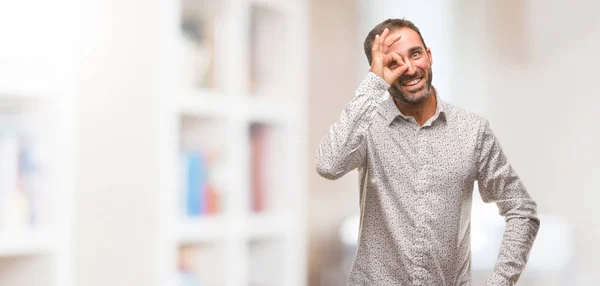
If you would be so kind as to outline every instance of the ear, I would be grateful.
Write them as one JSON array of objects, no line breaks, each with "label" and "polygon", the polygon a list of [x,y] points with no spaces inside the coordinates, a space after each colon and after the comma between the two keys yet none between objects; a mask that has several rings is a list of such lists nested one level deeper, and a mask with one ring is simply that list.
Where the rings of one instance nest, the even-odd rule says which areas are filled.
[{"label": "ear", "polygon": [[432,65],[433,59],[432,61],[432,56],[431,49],[429,48],[427,48],[427,54],[430,62],[430,66]]}]

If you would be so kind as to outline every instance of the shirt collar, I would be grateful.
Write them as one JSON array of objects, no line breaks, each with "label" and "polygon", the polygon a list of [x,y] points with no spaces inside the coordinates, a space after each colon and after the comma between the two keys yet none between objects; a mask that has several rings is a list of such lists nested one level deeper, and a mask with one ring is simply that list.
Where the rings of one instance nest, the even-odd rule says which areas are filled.
[{"label": "shirt collar", "polygon": [[[387,91],[387,97],[381,104],[380,112],[386,119],[388,126],[399,116],[406,120],[412,117],[402,114],[395,104],[393,97]],[[444,102],[440,98],[438,91],[433,87],[436,100],[436,109],[435,113],[432,117],[425,125],[431,124],[436,120],[441,117],[446,119],[446,114],[444,106]]]}]

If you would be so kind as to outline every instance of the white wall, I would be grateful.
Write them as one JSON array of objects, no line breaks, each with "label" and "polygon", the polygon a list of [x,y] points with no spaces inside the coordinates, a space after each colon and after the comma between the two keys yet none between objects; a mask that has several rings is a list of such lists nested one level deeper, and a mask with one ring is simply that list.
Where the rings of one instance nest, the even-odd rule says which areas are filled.
[{"label": "white wall", "polygon": [[358,14],[356,1],[338,0],[312,0],[310,4],[310,30],[309,97],[308,102],[310,115],[308,125],[309,130],[308,149],[309,198],[308,207],[309,253],[308,257],[309,275],[309,285],[342,285],[344,277],[334,269],[340,258],[341,252],[337,229],[345,216],[358,211],[358,177],[355,171],[336,181],[330,181],[318,176],[315,167],[315,156],[318,145],[330,127],[339,117],[344,107],[353,96],[359,81],[356,77],[356,72],[359,68],[359,62],[364,57],[358,43]]},{"label": "white wall", "polygon": [[[574,280],[573,285],[596,285],[600,276],[594,269],[600,269],[600,248],[597,243],[600,238],[595,212],[600,194],[600,184],[596,179],[600,170],[598,163],[600,159],[600,129],[598,125],[600,101],[594,83],[600,61],[600,20],[595,13],[600,9],[600,3],[589,1],[505,1],[487,5],[474,0],[457,3],[457,30],[454,47],[459,68],[455,76],[462,90],[456,89],[458,105],[474,102],[490,121],[512,163],[528,187],[531,195],[539,203],[539,213],[554,215],[567,221],[574,229],[575,258],[571,272]],[[470,90],[471,82],[475,82],[476,90]],[[542,222],[540,235],[546,225]],[[477,50],[485,52],[470,53]]]},{"label": "white wall", "polygon": [[157,1],[86,0],[79,2],[78,36],[80,40],[76,50],[80,52],[76,106],[76,184],[75,263],[76,285],[96,286],[105,285],[157,285],[157,221],[156,212],[158,184],[158,105],[158,32],[159,6]]}]

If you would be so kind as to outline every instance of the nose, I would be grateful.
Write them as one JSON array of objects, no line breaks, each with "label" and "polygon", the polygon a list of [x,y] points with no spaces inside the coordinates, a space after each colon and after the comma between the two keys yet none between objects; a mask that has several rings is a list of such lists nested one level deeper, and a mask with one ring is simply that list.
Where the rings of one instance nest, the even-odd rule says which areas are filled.
[{"label": "nose", "polygon": [[416,68],[412,63],[410,60],[405,60],[405,63],[408,67],[405,73],[407,75],[414,75],[416,72]]}]

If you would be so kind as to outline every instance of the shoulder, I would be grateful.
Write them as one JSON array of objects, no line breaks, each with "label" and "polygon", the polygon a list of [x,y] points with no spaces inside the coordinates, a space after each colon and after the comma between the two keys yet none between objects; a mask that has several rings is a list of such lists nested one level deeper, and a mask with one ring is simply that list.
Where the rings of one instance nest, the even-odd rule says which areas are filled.
[{"label": "shoulder", "polygon": [[481,115],[477,113],[457,106],[447,102],[441,101],[441,102],[445,115],[450,122],[454,122],[461,125],[479,129],[479,128],[484,127],[489,124],[487,119]]},{"label": "shoulder", "polygon": [[477,145],[488,135],[493,135],[490,126],[488,119],[477,113],[442,101],[442,105],[444,109],[444,113],[446,117],[446,126],[451,128],[455,134],[460,134],[465,140],[474,141]]}]

